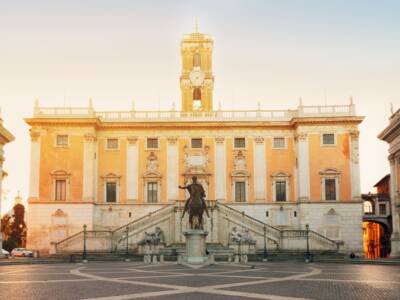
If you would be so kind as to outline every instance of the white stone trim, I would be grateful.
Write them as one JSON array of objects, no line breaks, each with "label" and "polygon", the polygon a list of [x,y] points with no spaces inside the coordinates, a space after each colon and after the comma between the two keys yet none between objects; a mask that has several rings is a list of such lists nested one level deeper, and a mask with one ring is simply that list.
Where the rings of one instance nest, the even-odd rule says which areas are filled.
[{"label": "white stone trim", "polygon": [[[327,169],[325,170],[320,172],[321,180],[321,198],[322,200],[331,201],[340,201],[340,172],[334,169]],[[325,183],[326,179],[334,179],[335,181],[335,191],[336,199],[332,200],[326,200],[325,188],[326,184]]]},{"label": "white stone trim", "polygon": [[[275,150],[287,150],[288,146],[288,140],[287,142],[288,136],[273,136],[272,139],[272,149]],[[284,140],[284,147],[275,147],[274,143],[274,139],[277,138],[283,138]]]},{"label": "white stone trim", "polygon": [[83,147],[83,200],[93,201],[95,197],[94,198],[95,190],[95,168],[96,144],[94,136],[85,136],[85,139]]},{"label": "white stone trim", "polygon": [[310,199],[310,186],[309,163],[309,146],[308,139],[307,135],[303,134],[297,137],[298,143],[297,141],[298,156],[297,154],[298,164],[298,171],[299,193],[299,197],[298,197],[300,201],[306,201]]},{"label": "white stone trim", "polygon": [[225,201],[226,199],[226,185],[227,171],[226,142],[225,138],[217,137],[215,140],[215,182],[216,200]]},{"label": "white stone trim", "polygon": [[[120,202],[120,176],[115,175],[115,174],[110,173],[103,177],[103,203],[112,205]],[[110,182],[115,182],[116,184],[116,201],[114,202],[107,202],[107,183]]]},{"label": "white stone trim", "polygon": [[[289,202],[291,200],[290,189],[290,175],[283,173],[277,173],[272,175],[272,185],[273,201],[279,203],[285,202]],[[284,181],[285,183],[286,200],[284,201],[277,201],[276,198],[276,182],[278,182],[279,181]]]},{"label": "white stone trim", "polygon": [[[250,186],[248,177],[232,177],[232,202],[235,203],[245,203],[249,202],[249,198],[248,197]],[[237,202],[236,199],[236,182],[244,182],[245,184],[245,201],[243,202]]]},{"label": "white stone trim", "polygon": [[41,141],[40,136],[37,136],[34,140],[32,137],[31,146],[30,171],[30,177],[29,194],[29,198],[33,199],[37,199],[39,198],[39,194],[40,162],[40,151]]},{"label": "white stone trim", "polygon": [[138,160],[139,159],[138,152],[137,138],[127,138],[127,159],[126,164],[127,162],[126,168],[127,172],[126,177],[126,196],[128,202],[132,201],[136,201],[138,197],[138,175],[139,171]]},{"label": "white stone trim", "polygon": [[[70,201],[71,199],[71,190],[70,192],[71,186],[71,181],[70,183],[71,178],[71,174],[65,171],[62,170],[59,170],[51,172],[50,177],[51,175],[51,181],[52,187],[51,185],[52,193],[52,200],[56,202],[61,202]],[[66,182],[66,193],[65,200],[56,200],[56,180],[65,180]]]},{"label": "white stone trim", "polygon": [[350,161],[351,183],[351,188],[352,198],[353,200],[357,200],[361,199],[360,176],[359,153],[359,143],[358,132],[352,132],[354,133],[350,133]]},{"label": "white stone trim", "polygon": [[178,188],[179,182],[179,152],[178,145],[176,141],[170,138],[167,145],[167,200],[170,201],[178,200],[179,196],[179,192]]},{"label": "white stone trim", "polygon": [[[320,135],[320,146],[323,147],[336,147],[337,145],[337,132],[321,132]],[[325,135],[326,134],[332,134],[334,137],[334,143],[332,144],[324,144],[323,141],[323,135]]]},{"label": "white stone trim", "polygon": [[[155,204],[161,202],[160,195],[161,197],[161,178],[145,178],[144,181],[144,197],[145,203]],[[148,202],[148,183],[150,182],[156,182],[157,184],[157,202]]]},{"label": "white stone trim", "polygon": [[253,161],[254,169],[254,189],[256,201],[264,201],[266,197],[266,179],[267,175],[266,168],[266,148],[264,138],[259,137],[255,139],[254,150],[254,157],[253,155],[254,163]]}]

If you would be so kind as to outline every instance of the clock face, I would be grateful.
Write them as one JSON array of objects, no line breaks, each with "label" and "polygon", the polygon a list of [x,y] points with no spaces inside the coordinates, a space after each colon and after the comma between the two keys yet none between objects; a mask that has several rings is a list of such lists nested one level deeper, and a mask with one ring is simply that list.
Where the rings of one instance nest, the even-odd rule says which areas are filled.
[{"label": "clock face", "polygon": [[201,86],[203,84],[205,75],[203,74],[205,73],[200,70],[192,70],[189,75],[190,80],[193,86]]}]

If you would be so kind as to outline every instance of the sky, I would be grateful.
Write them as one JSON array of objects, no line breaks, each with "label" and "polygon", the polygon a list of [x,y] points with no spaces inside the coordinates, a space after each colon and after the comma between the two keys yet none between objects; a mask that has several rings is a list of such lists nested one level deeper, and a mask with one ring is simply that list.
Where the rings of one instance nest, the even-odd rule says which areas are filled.
[{"label": "sky", "polygon": [[387,144],[377,139],[377,135],[387,126],[391,102],[395,110],[400,108],[400,1],[250,1],[189,1],[130,1],[126,0],[10,1],[0,0],[0,105],[5,126],[15,135],[16,140],[5,147],[6,160],[4,166],[9,175],[4,181],[3,213],[10,208],[18,191],[24,200],[28,197],[30,141],[28,127],[22,119],[31,116],[35,99],[39,100],[41,106],[87,106],[91,97],[96,110],[129,110],[133,101],[137,110],[171,109],[173,102],[180,109],[180,53],[179,44],[183,34],[192,32],[197,18],[200,31],[214,37],[214,54],[213,59],[215,80],[214,109],[221,103],[223,109],[255,109],[259,101],[262,109],[295,109],[301,96],[304,105],[347,104],[352,96],[359,114],[366,117],[360,128],[361,192],[373,191],[373,185],[389,171]]}]

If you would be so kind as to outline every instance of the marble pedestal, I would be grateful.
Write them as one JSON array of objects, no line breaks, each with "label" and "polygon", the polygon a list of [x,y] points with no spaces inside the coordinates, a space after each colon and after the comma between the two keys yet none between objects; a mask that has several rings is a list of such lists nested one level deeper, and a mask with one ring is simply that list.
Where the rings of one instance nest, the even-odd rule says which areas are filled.
[{"label": "marble pedestal", "polygon": [[203,230],[191,229],[184,232],[186,240],[186,255],[184,259],[186,263],[191,264],[205,264],[208,260],[206,253],[206,237],[209,233]]}]

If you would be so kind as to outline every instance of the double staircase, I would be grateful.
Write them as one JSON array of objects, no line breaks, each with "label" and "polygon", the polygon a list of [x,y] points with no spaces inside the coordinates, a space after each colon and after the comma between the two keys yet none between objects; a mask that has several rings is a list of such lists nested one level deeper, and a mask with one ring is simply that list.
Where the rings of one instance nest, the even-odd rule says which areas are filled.
[{"label": "double staircase", "polygon": [[[230,240],[229,234],[234,226],[242,231],[247,230],[255,240],[255,251],[251,254],[250,259],[255,260],[261,259],[266,251],[269,258],[280,259],[289,259],[304,257],[307,240],[314,255],[340,256],[340,243],[330,239],[312,230],[295,229],[285,230],[274,227],[220,202],[214,201],[208,201],[212,212],[211,217],[206,226],[206,230],[210,231],[207,249],[212,252],[223,255],[236,254],[237,250]],[[125,253],[127,248],[130,254],[138,254],[138,243],[143,236],[145,232],[153,232],[156,227],[160,227],[165,234],[166,246],[161,250],[166,256],[173,257],[185,248],[182,234],[185,220],[181,220],[182,207],[177,204],[169,204],[142,217],[113,230],[95,230],[81,231],[53,244],[53,251],[58,255],[77,253],[82,253],[84,246],[88,254],[116,255]]]}]

